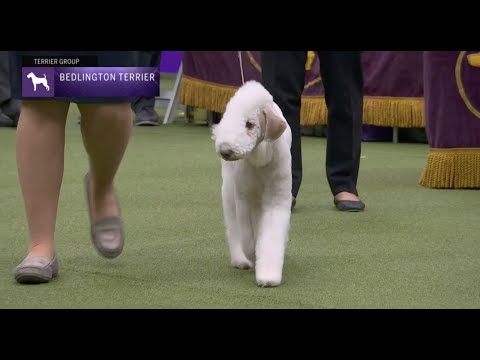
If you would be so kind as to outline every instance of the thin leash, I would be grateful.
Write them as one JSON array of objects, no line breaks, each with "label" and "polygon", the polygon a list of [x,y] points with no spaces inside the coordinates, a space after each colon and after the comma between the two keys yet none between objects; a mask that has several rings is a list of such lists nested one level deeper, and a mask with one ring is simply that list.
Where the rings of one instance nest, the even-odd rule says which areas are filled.
[{"label": "thin leash", "polygon": [[242,84],[245,84],[244,73],[243,68],[243,64],[241,51],[238,51],[239,62],[241,75],[242,80]]}]

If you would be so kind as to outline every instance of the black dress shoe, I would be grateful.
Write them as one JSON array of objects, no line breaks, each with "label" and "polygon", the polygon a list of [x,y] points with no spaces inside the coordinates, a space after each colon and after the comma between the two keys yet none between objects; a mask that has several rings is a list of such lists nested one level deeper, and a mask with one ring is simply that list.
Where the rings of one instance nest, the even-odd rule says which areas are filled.
[{"label": "black dress shoe", "polygon": [[341,211],[354,212],[359,212],[364,210],[365,206],[365,204],[360,200],[340,200],[334,199],[334,203],[337,209]]},{"label": "black dress shoe", "polygon": [[16,127],[16,121],[13,119],[2,113],[0,113],[0,127]]},{"label": "black dress shoe", "polygon": [[150,109],[144,109],[137,113],[136,112],[135,125],[138,126],[156,126],[160,124],[160,118],[156,112],[153,108],[148,108]]}]

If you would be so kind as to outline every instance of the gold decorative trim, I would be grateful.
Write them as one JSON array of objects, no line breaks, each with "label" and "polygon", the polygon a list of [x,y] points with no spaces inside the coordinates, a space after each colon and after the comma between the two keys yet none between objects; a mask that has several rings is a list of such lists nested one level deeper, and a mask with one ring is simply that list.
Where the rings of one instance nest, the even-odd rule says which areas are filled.
[{"label": "gold decorative trim", "polygon": [[[424,97],[393,97],[371,96],[365,96],[363,107],[363,124],[370,125],[388,127],[413,128],[425,128],[424,101]],[[328,114],[325,100],[323,96],[302,96],[301,109],[301,125],[306,126],[327,125]]]},{"label": "gold decorative trim", "polygon": [[450,148],[446,149],[432,148],[428,156],[426,166],[422,174],[419,182],[421,186],[440,189],[476,189],[480,188],[480,148]]},{"label": "gold decorative trim", "polygon": [[[390,127],[413,128],[424,128],[424,98],[396,97],[386,97],[364,96],[363,124],[370,125]],[[228,85],[224,85],[194,78],[184,75],[180,84],[179,102],[184,105],[203,108],[208,110],[223,113],[228,102],[239,87]],[[302,96],[300,121],[303,126],[323,125],[327,124],[327,110],[324,97],[318,96]]]},{"label": "gold decorative trim", "polygon": [[[246,51],[246,53],[251,63],[259,73],[262,73],[262,69],[260,64],[256,61],[251,51]],[[307,89],[316,84],[322,81],[320,76],[317,78],[316,78],[305,85],[304,89]],[[314,57],[312,59],[312,63],[313,63]],[[310,68],[311,66],[312,64],[310,64]]]},{"label": "gold decorative trim", "polygon": [[455,70],[456,83],[460,96],[464,102],[469,111],[475,116],[480,119],[480,111],[476,109],[470,101],[466,93],[463,82],[462,77],[462,65],[464,58],[466,54],[466,51],[461,51],[457,59]]},{"label": "gold decorative trim", "polygon": [[469,64],[473,67],[480,67],[480,52],[478,52],[476,53],[467,55],[467,59]]},{"label": "gold decorative trim", "polygon": [[316,55],[315,51],[308,51],[307,54],[307,61],[305,65],[305,69],[306,71],[310,71],[311,69],[316,56]]},{"label": "gold decorative trim", "polygon": [[181,81],[179,95],[179,103],[189,106],[197,107],[221,113],[225,112],[226,105],[230,99],[235,93],[238,88],[237,86],[223,85],[198,79],[183,75]]},{"label": "gold decorative trim", "polygon": [[322,81],[321,77],[320,76],[316,78],[305,85],[304,89],[307,89],[318,83]]},{"label": "gold decorative trim", "polygon": [[262,71],[261,67],[255,59],[252,54],[251,51],[246,51],[248,57],[251,63],[260,74]]}]

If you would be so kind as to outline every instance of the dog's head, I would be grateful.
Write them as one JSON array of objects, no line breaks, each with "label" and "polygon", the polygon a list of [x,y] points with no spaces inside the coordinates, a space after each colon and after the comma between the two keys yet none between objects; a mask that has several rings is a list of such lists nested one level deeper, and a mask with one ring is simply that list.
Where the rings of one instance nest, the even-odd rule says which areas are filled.
[{"label": "dog's head", "polygon": [[34,76],[33,72],[30,72],[27,76],[27,78],[32,78]]},{"label": "dog's head", "polygon": [[219,124],[212,126],[212,139],[214,140],[216,152],[225,160],[232,161],[241,159],[245,157],[255,149],[257,145],[263,141],[274,141],[280,137],[287,127],[287,123],[280,110],[274,102],[271,94],[259,83],[255,81],[248,81],[241,87],[237,91],[227,104],[225,112]]}]

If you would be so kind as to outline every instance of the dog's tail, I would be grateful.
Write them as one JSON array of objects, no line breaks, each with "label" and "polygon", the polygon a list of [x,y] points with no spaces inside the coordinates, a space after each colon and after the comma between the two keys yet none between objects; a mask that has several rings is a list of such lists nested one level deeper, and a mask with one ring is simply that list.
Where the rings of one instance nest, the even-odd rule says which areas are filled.
[{"label": "dog's tail", "polygon": [[46,74],[44,74],[44,78],[46,78]]}]

